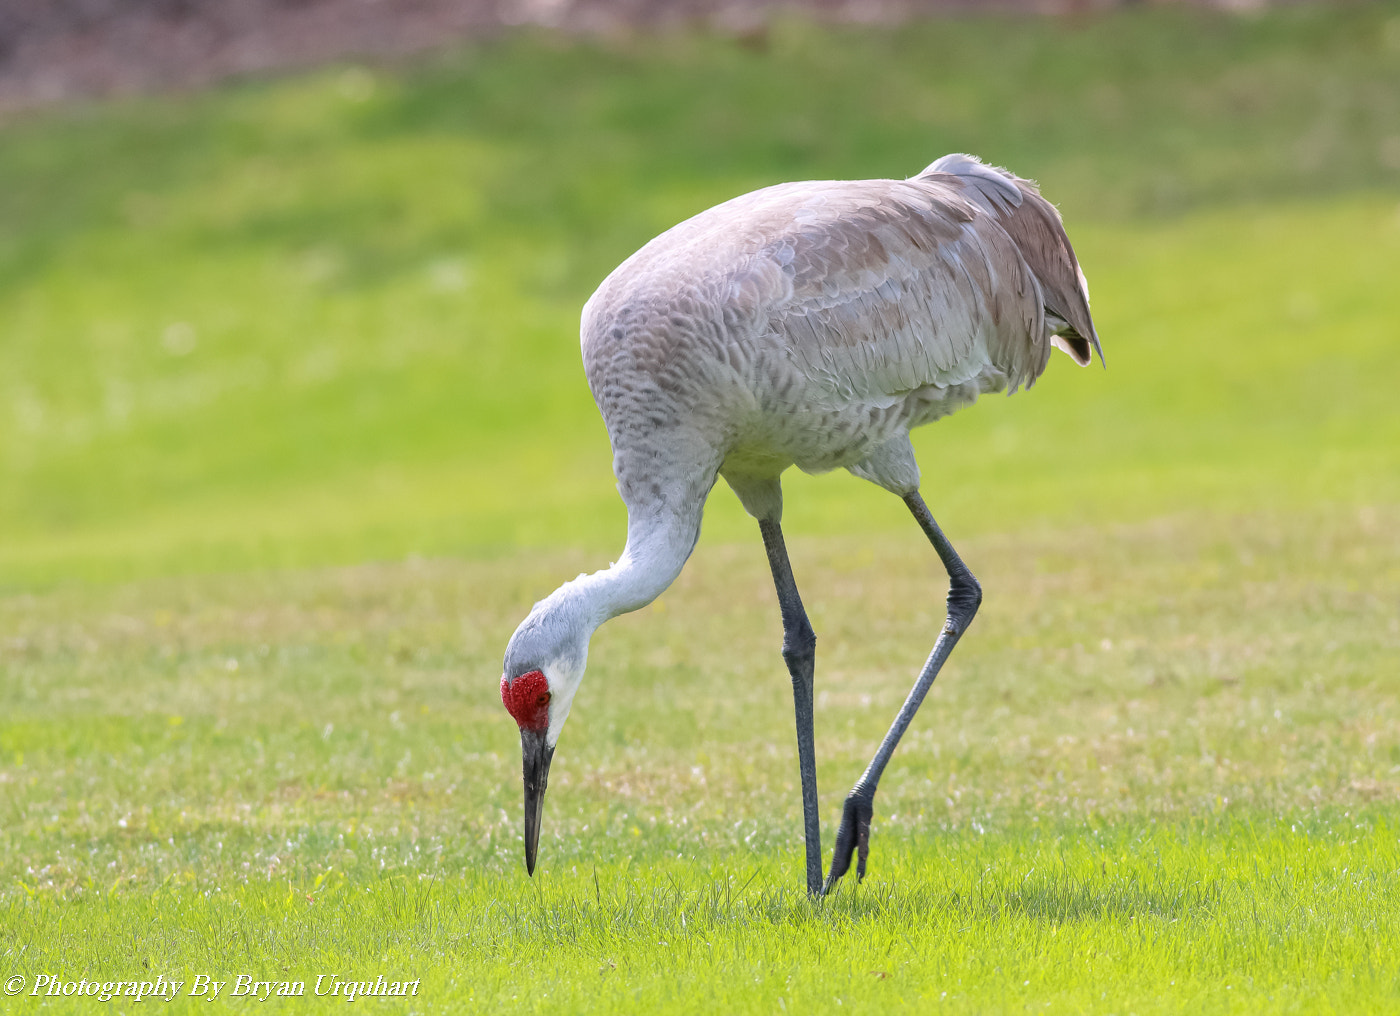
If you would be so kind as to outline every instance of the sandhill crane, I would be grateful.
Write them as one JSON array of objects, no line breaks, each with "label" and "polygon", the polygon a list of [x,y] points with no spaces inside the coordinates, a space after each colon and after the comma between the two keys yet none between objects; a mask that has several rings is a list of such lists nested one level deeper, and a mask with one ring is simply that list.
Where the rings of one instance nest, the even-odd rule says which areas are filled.
[{"label": "sandhill crane", "polygon": [[[909,432],[993,392],[1031,385],[1044,370],[1053,345],[1084,366],[1102,352],[1089,314],[1087,286],[1057,212],[1031,183],[970,156],[945,155],[909,180],[798,182],[763,188],[704,211],[649,242],[608,276],[582,310],[581,341],[586,377],[610,435],[617,484],[628,511],[627,545],[615,565],[566,583],[535,605],[509,641],[501,684],[503,702],[519,726],[522,741],[526,867],[533,875],[547,778],[555,747],[582,679],[590,637],[605,620],[649,604],[674,581],[698,540],[703,506],[717,477],[723,477],[759,525],[774,579],[784,632],[782,652],[793,685],[809,894],[828,893],[857,856],[858,879],[865,874],[874,795],[883,770],[942,665],[981,603],[981,588],[924,505]],[[823,882],[813,726],[814,635],[795,584],[782,534],[780,474],[792,464],[809,473],[844,468],[902,497],[941,560],[950,580],[946,622],[914,686],[866,770],[845,800],[830,871]]]}]

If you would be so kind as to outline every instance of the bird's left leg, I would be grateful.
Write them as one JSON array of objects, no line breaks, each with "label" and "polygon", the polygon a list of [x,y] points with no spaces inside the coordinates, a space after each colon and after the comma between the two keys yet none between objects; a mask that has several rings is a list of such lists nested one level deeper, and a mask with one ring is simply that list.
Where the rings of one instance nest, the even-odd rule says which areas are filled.
[{"label": "bird's left leg", "polygon": [[793,689],[803,807],[807,885],[809,894],[815,896],[822,892],[823,867],[821,846],[814,741],[813,684],[816,639],[797,590],[779,523],[776,518],[760,518],[759,523],[778,596],[784,631],[782,654],[790,672]]},{"label": "bird's left leg", "polygon": [[822,892],[828,893],[849,868],[853,852],[857,855],[857,879],[865,875],[874,795],[880,778],[889,759],[951,651],[974,617],[982,598],[981,586],[957,554],[933,518],[919,493],[915,491],[903,498],[944,564],[950,580],[945,624],[928,659],[893,723],[864,773],[846,799],[841,824],[838,830],[832,866]]}]

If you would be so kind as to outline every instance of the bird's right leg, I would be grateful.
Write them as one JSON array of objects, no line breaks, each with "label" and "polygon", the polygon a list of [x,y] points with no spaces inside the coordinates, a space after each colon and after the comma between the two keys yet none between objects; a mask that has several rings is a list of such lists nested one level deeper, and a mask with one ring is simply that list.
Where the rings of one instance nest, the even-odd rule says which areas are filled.
[{"label": "bird's right leg", "polygon": [[836,883],[849,869],[852,855],[857,855],[857,877],[862,879],[865,873],[874,795],[883,771],[900,739],[912,720],[943,664],[975,615],[982,599],[981,586],[956,552],[933,518],[919,493],[915,491],[903,498],[943,563],[950,579],[946,621],[931,653],[901,709],[867,768],[845,801],[842,820],[837,835],[832,865],[822,893],[829,893]]},{"label": "bird's right leg", "polygon": [[821,846],[814,741],[813,682],[816,638],[803,606],[795,583],[780,526],[776,518],[761,518],[759,523],[778,596],[784,631],[782,653],[790,674],[793,688],[799,763],[803,806],[807,885],[809,894],[815,896],[823,892],[823,867]]}]

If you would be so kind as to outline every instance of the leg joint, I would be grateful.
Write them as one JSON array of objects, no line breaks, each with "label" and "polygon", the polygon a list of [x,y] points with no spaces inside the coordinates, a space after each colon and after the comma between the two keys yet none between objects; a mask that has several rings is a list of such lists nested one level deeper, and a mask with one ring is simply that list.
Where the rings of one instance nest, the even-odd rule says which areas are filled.
[{"label": "leg joint", "polygon": [[816,635],[809,622],[803,616],[801,623],[785,628],[782,652],[785,661],[791,666],[811,660],[815,657]]},{"label": "leg joint", "polygon": [[982,586],[969,570],[964,569],[950,575],[950,585],[947,601],[948,625],[958,631],[964,630],[974,617],[982,601]]}]

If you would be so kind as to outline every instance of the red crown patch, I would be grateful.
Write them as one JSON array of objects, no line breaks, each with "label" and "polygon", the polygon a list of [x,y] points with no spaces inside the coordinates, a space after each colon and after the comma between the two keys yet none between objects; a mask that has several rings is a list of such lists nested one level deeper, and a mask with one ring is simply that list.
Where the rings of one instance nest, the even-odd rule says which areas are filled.
[{"label": "red crown patch", "polygon": [[551,696],[547,680],[541,671],[535,670],[516,677],[513,682],[503,676],[501,684],[502,702],[521,728],[539,731],[547,728],[549,721],[548,707]]}]

